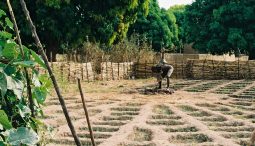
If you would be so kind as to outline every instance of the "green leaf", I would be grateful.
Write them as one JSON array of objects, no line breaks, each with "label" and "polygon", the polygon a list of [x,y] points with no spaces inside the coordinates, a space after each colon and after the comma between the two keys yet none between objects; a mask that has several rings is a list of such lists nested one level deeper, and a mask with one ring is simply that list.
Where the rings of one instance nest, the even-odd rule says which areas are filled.
[{"label": "green leaf", "polygon": [[35,87],[40,87],[41,85],[40,80],[39,82],[38,74],[37,74],[33,72],[32,83],[33,83]]},{"label": "green leaf", "polygon": [[10,145],[19,145],[23,144],[28,145],[34,145],[39,142],[39,138],[37,134],[31,129],[29,129],[25,127],[18,127],[20,128],[10,130],[10,132],[9,136],[7,140]]},{"label": "green leaf", "polygon": [[8,27],[13,30],[13,24],[10,20],[9,18],[5,18],[5,21]]},{"label": "green leaf", "polygon": [[47,95],[47,89],[42,87],[35,87],[33,91],[33,96],[37,101],[37,102],[41,104],[44,103],[45,100]]},{"label": "green leaf", "polygon": [[19,114],[20,112],[21,117],[23,117],[23,118],[30,115],[31,113],[31,112],[30,108],[20,103],[20,104],[17,105],[17,106],[19,110]]},{"label": "green leaf", "polygon": [[31,67],[35,66],[35,62],[31,61],[18,61],[20,62],[16,62],[12,63],[15,65],[19,65],[23,67]]},{"label": "green leaf", "polygon": [[16,73],[16,72],[18,68],[15,66],[8,65],[4,67],[4,73],[9,76],[10,76]]},{"label": "green leaf", "polygon": [[6,129],[11,129],[12,127],[12,126],[9,120],[8,119],[7,115],[6,115],[5,111],[1,110],[0,111],[0,124]]},{"label": "green leaf", "polygon": [[0,72],[0,86],[2,99],[4,97],[7,91],[7,81],[6,77],[4,73]]},{"label": "green leaf", "polygon": [[18,58],[17,57],[19,52],[18,52],[17,48],[17,44],[14,42],[10,42],[6,43],[2,52],[3,57],[10,59]]},{"label": "green leaf", "polygon": [[5,146],[4,142],[0,140],[0,146]]},{"label": "green leaf", "polygon": [[10,39],[12,36],[12,34],[4,31],[0,31],[0,38],[3,37],[1,38]]},{"label": "green leaf", "polygon": [[7,14],[2,10],[0,8],[0,19],[3,15],[4,16]]},{"label": "green leaf", "polygon": [[21,99],[24,87],[24,85],[21,81],[13,79],[12,77],[8,76],[6,76],[7,80],[7,89],[12,90],[13,90],[14,94],[16,95],[18,99]]},{"label": "green leaf", "polygon": [[40,56],[34,52],[35,51],[30,50],[33,58],[34,58],[35,62],[37,62],[40,66],[41,64],[41,68],[42,66],[45,70],[46,68],[46,66],[44,62]]}]

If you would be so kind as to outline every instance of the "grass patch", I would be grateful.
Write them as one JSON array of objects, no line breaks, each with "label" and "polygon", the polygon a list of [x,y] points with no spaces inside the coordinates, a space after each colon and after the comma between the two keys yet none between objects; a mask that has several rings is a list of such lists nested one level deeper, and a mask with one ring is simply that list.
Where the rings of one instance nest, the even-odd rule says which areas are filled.
[{"label": "grass patch", "polygon": [[252,133],[237,133],[233,134],[223,134],[222,136],[229,139],[232,138],[230,139],[244,138],[250,138],[251,134]]},{"label": "grass patch", "polygon": [[[94,138],[97,139],[106,139],[112,136],[109,134],[97,133],[93,133]],[[78,135],[77,133],[78,137],[83,138],[90,138],[90,134],[88,133],[82,133],[84,134],[79,133]],[[71,137],[73,136],[71,135],[70,135]]]},{"label": "grass patch", "polygon": [[126,122],[116,121],[117,122],[113,121],[109,122],[111,121],[104,121],[102,122],[95,122],[92,124],[97,125],[103,125],[116,126],[121,126],[126,124]]},{"label": "grass patch", "polygon": [[[93,131],[100,132],[115,132],[119,130],[119,128],[117,127],[93,127],[93,129],[92,127]],[[83,130],[88,130],[88,128],[86,127],[81,127],[78,129]]]},{"label": "grass patch", "polygon": [[164,129],[164,131],[169,132],[197,132],[198,130],[196,127],[192,126],[191,127],[177,128],[168,128]]},{"label": "grass patch", "polygon": [[[71,145],[75,146],[76,145],[74,141],[75,140],[63,139],[52,139],[48,140],[50,144],[51,143],[52,143],[60,145],[66,145],[71,146]],[[91,141],[89,140],[80,140],[82,145],[87,146],[92,146]],[[96,145],[98,145],[103,142],[99,141],[95,141]]]},{"label": "grass patch", "polygon": [[170,138],[170,142],[183,143],[199,143],[210,142],[213,140],[206,135],[202,134],[188,134],[186,135],[182,135],[172,136],[174,137]]},{"label": "grass patch", "polygon": [[119,105],[124,106],[136,106],[134,107],[138,106],[141,106],[145,104],[142,103],[124,103]]},{"label": "grass patch", "polygon": [[231,104],[245,106],[251,106],[253,104],[249,102],[231,102]]},{"label": "grass patch", "polygon": [[212,117],[202,118],[201,121],[209,121],[212,122],[210,121],[218,122],[222,122],[228,120],[224,117],[222,116],[218,116],[216,117]]},{"label": "grass patch", "polygon": [[250,114],[243,117],[246,119],[255,119],[255,114]]},{"label": "grass patch", "polygon": [[231,111],[229,112],[223,112],[223,114],[230,115],[243,115],[243,112],[239,111]]},{"label": "grass patch", "polygon": [[155,119],[174,119],[177,120],[182,118],[180,116],[170,115],[152,115],[152,117],[150,118]]},{"label": "grass patch", "polygon": [[201,103],[197,104],[194,104],[200,107],[208,107],[212,108],[216,107],[216,105],[207,103]]},{"label": "grass patch", "polygon": [[211,130],[217,131],[232,132],[242,132],[240,131],[252,132],[253,131],[253,127],[233,127],[235,128],[229,127],[225,127],[221,128],[223,127],[214,129]]},{"label": "grass patch", "polygon": [[165,126],[174,125],[183,125],[184,123],[179,121],[173,120],[160,120],[158,121],[146,121],[147,124],[154,125],[167,125]]},{"label": "grass patch", "polygon": [[188,112],[198,111],[199,110],[191,106],[185,105],[179,105],[181,106],[177,106],[183,111]]},{"label": "grass patch", "polygon": [[153,112],[157,114],[169,115],[173,114],[173,111],[170,110],[168,106],[164,105],[157,105],[153,107]]},{"label": "grass patch", "polygon": [[116,145],[119,146],[155,146],[157,145],[153,143],[145,144],[130,144],[123,143]]},{"label": "grass patch", "polygon": [[111,108],[111,110],[118,111],[131,111],[136,112],[140,111],[140,108],[130,107],[114,107],[116,108]]},{"label": "grass patch", "polygon": [[199,112],[195,112],[188,114],[195,117],[208,117],[212,115],[212,114],[209,113],[204,111],[197,111]]},{"label": "grass patch", "polygon": [[230,121],[232,122],[211,122],[206,125],[210,126],[223,127],[225,126],[230,127],[243,126],[244,124],[245,123],[234,121]]},{"label": "grass patch", "polygon": [[134,127],[133,129],[133,133],[128,136],[128,138],[129,140],[141,142],[146,141],[151,141],[152,137],[152,133],[153,134],[151,130],[142,128]]},{"label": "grass patch", "polygon": [[226,107],[220,107],[218,108],[213,108],[210,110],[217,111],[230,111],[230,109]]},{"label": "grass patch", "polygon": [[122,121],[131,120],[134,118],[130,116],[105,116],[104,115],[103,120],[108,121],[117,120]]},{"label": "grass patch", "polygon": [[139,115],[139,112],[112,112],[111,115],[116,116],[121,116],[128,115],[132,116],[135,115]]}]

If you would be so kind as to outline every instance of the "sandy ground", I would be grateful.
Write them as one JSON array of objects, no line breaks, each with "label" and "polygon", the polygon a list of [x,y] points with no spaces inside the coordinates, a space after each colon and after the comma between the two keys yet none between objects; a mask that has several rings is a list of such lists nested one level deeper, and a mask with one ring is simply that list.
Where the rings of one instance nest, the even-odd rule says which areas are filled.
[{"label": "sandy ground", "polygon": [[[147,95],[137,92],[137,89],[154,88],[155,84],[153,79],[148,79],[144,80],[112,81],[103,82],[83,83],[82,87],[84,91],[96,142],[100,146],[186,146],[195,145],[212,146],[221,145],[228,146],[245,145],[249,143],[250,136],[255,126],[255,105],[254,101],[255,89],[255,82],[239,80],[231,81],[173,80],[171,83],[176,90],[174,94],[170,95],[159,94],[155,95]],[[70,131],[67,125],[62,111],[57,98],[53,92],[48,98],[44,110],[45,115],[43,121],[54,129],[46,138],[47,145],[61,145],[65,146],[70,145],[75,145]],[[64,95],[67,106],[80,139],[84,145],[90,145],[90,138],[84,112],[78,90],[76,84],[65,84],[63,88]],[[232,98],[233,95],[240,98]],[[241,98],[245,94],[247,98]]]}]

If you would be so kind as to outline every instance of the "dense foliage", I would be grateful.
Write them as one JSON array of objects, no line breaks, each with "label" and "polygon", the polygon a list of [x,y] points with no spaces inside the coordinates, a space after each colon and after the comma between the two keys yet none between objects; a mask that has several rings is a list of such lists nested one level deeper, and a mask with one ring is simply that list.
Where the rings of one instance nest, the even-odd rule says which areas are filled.
[{"label": "dense foliage", "polygon": [[[63,52],[64,49],[76,48],[81,47],[88,34],[90,41],[97,42],[109,46],[122,40],[126,37],[126,34],[130,25],[135,22],[138,10],[142,12],[144,15],[148,13],[148,8],[149,0],[109,0],[100,1],[98,0],[79,0],[53,1],[47,0],[45,1],[38,0],[26,1],[32,18],[37,28],[38,33],[46,49],[48,58],[52,57],[49,52],[53,52],[53,60],[55,60],[55,54],[58,52]],[[13,0],[12,2],[19,26],[22,26],[21,32],[24,39],[23,39],[27,44],[31,44],[31,34],[20,9],[19,0]],[[0,2],[0,8],[6,8],[6,3],[3,1]]]},{"label": "dense foliage", "polygon": [[185,24],[185,15],[186,5],[176,5],[174,6],[173,6],[168,9],[168,12],[171,16],[171,13],[172,15],[173,13],[176,18],[176,23],[178,27],[178,40],[175,45],[176,45],[177,48],[176,51],[181,52],[183,51],[184,45],[186,42],[186,36],[184,28]]},{"label": "dense foliage", "polygon": [[130,28],[129,33],[130,35],[134,32],[139,34],[143,37],[146,36],[148,40],[148,42],[152,42],[152,47],[153,45],[154,50],[158,51],[163,47],[164,47],[169,50],[173,49],[178,40],[178,29],[176,23],[176,19],[173,13],[169,13],[165,10],[160,8],[158,4],[157,0],[151,0],[150,3],[148,16],[142,15],[142,12],[138,13],[138,18],[135,24]]},{"label": "dense foliage", "polygon": [[[40,65],[44,67],[44,63],[38,55],[33,51],[24,46],[23,45],[24,55],[22,54],[19,45],[15,41],[15,36],[13,36],[13,25],[3,10],[0,10],[0,78],[0,136],[0,145],[34,145],[39,142],[39,137],[37,133],[40,131],[41,122],[37,119],[31,115],[31,104],[33,107],[35,115],[42,114],[40,107],[40,105],[44,103],[48,91],[47,90],[50,85],[47,76],[43,76],[39,75],[35,68],[36,64]],[[31,87],[32,96],[33,104],[29,100],[28,88],[27,79]],[[24,68],[28,69],[29,75],[28,79],[25,73]]]},{"label": "dense foliage", "polygon": [[194,48],[198,49],[201,52],[209,52],[214,54],[233,53],[237,54],[242,53],[247,53],[250,55],[251,59],[255,57],[255,24],[254,26],[255,18],[255,1],[249,0],[217,0],[213,1],[209,0],[197,0],[187,7],[185,23],[186,23],[186,27],[187,37],[189,41],[194,43]]}]

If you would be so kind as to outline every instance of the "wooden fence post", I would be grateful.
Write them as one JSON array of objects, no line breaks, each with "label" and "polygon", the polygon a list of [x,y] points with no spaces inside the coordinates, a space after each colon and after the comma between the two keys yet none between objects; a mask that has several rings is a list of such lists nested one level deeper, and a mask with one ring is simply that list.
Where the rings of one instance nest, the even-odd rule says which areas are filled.
[{"label": "wooden fence post", "polygon": [[108,82],[108,65],[107,61],[109,60],[106,60],[105,67],[106,65],[105,69],[106,73],[106,79]]},{"label": "wooden fence post", "polygon": [[125,66],[124,62],[122,62],[123,72],[123,79],[125,79]]},{"label": "wooden fence post", "polygon": [[181,64],[182,68],[182,78],[184,78],[184,58],[182,54],[182,66]]},{"label": "wooden fence post", "polygon": [[120,80],[120,72],[119,68],[120,66],[118,61],[118,80]]},{"label": "wooden fence post", "polygon": [[239,60],[240,56],[238,56],[238,79],[240,79],[240,64]]},{"label": "wooden fence post", "polygon": [[252,79],[251,74],[250,63],[249,65],[250,61],[249,60],[247,61],[248,67],[248,73],[247,77],[250,79]]},{"label": "wooden fence post", "polygon": [[113,62],[111,60],[111,68],[112,76],[112,80],[115,80],[114,75]]},{"label": "wooden fence post", "polygon": [[84,79],[84,71],[83,60],[80,64],[81,68],[81,76],[83,82]]},{"label": "wooden fence post", "polygon": [[147,80],[147,61],[145,61],[145,77]]},{"label": "wooden fence post", "polygon": [[216,78],[215,75],[216,77],[215,71],[214,60],[212,60],[213,70],[213,76],[215,80]]},{"label": "wooden fence post", "polygon": [[86,62],[85,66],[86,68],[86,77],[88,82],[90,82],[88,70],[87,61]]},{"label": "wooden fence post", "polygon": [[204,80],[204,68],[206,60],[206,58],[203,62],[202,71],[202,77]]},{"label": "wooden fence post", "polygon": [[226,61],[225,59],[224,62],[224,70],[225,68],[224,78],[227,79],[227,77],[228,79],[227,74]]},{"label": "wooden fence post", "polygon": [[61,74],[61,79],[63,82],[64,76],[63,63],[64,62],[61,62],[60,70]]},{"label": "wooden fence post", "polygon": [[72,63],[68,62],[68,66],[69,64],[68,69],[68,80],[70,83],[71,73],[71,64]]}]

